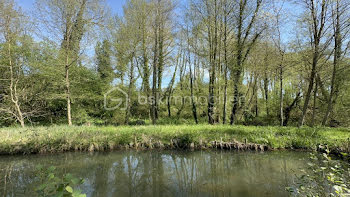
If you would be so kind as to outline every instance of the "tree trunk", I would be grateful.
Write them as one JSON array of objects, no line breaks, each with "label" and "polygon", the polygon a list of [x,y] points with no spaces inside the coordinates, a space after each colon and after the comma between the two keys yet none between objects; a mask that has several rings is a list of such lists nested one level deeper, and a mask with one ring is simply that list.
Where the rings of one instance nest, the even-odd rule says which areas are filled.
[{"label": "tree trunk", "polygon": [[[235,70],[234,81],[234,98],[232,110],[231,114],[230,123],[232,125],[233,125],[236,119],[236,114],[238,109],[239,103],[239,94],[240,96],[239,90],[239,86],[241,74],[240,68],[236,68],[237,70],[236,72]],[[241,65],[240,63],[241,61],[241,57],[242,56],[238,55],[237,62],[238,67],[242,66]]]},{"label": "tree trunk", "polygon": [[[186,60],[185,55],[186,57],[185,51],[182,58],[182,60],[180,70],[180,91],[183,92],[183,79],[185,74],[186,68]],[[181,93],[181,102],[182,100],[180,108],[177,113],[177,117],[180,117],[182,110],[184,109],[185,99]]]},{"label": "tree trunk", "polygon": [[313,56],[312,69],[311,74],[309,78],[309,84],[307,92],[305,96],[305,99],[303,108],[301,117],[300,117],[298,125],[299,127],[303,126],[304,122],[308,107],[311,96],[311,93],[313,89],[314,84],[314,80],[316,73],[316,68],[318,59],[318,49],[316,49],[317,51],[314,52]]},{"label": "tree trunk", "polygon": [[336,79],[339,60],[341,57],[341,51],[342,39],[340,33],[340,18],[339,5],[339,1],[337,0],[336,7],[336,22],[335,26],[334,53],[333,68],[331,81],[330,92],[328,100],[326,112],[322,121],[322,125],[325,126],[332,110],[333,104],[335,99],[333,99],[335,93],[336,85]]},{"label": "tree trunk", "polygon": [[280,76],[280,126],[283,126],[283,116],[284,118],[283,111],[283,67],[281,63],[279,70],[280,68],[280,74],[279,72]]},{"label": "tree trunk", "polygon": [[172,78],[169,84],[167,92],[167,104],[168,116],[170,119],[171,115],[171,98],[173,90],[173,86],[175,81],[176,74],[178,66],[178,61],[175,67],[175,70],[173,74]]},{"label": "tree trunk", "polygon": [[298,93],[292,103],[285,109],[285,114],[284,112],[285,117],[284,119],[283,126],[287,126],[288,124],[289,119],[290,117],[290,113],[293,109],[298,103],[300,98],[301,92],[298,92]]},{"label": "tree trunk", "polygon": [[228,16],[227,9],[227,1],[225,1],[225,6],[224,11],[225,9],[224,24],[224,60],[224,94],[223,111],[223,124],[227,123],[226,122],[226,117],[227,99],[227,95],[228,77],[228,68],[227,51],[227,14]]},{"label": "tree trunk", "polygon": [[314,2],[313,0],[310,0],[310,4],[307,5],[310,10],[312,19],[312,23],[310,28],[312,31],[312,38],[313,40],[311,44],[312,44],[313,49],[312,68],[311,73],[309,79],[309,84],[307,92],[305,96],[305,99],[302,114],[299,120],[298,126],[300,127],[303,126],[308,107],[311,96],[311,93],[313,89],[315,77],[317,73],[317,66],[320,55],[320,48],[319,50],[321,40],[324,32],[323,33],[326,22],[327,14],[327,10],[329,2],[324,0],[321,3],[321,9],[320,16],[317,16],[318,12],[317,11],[318,7],[315,3],[317,4],[318,1]]},{"label": "tree trunk", "polygon": [[226,122],[226,115],[227,111],[226,113],[227,103],[227,94],[228,78],[228,68],[227,63],[226,50],[225,53],[225,71],[224,75],[225,79],[223,80],[225,80],[224,84],[225,82],[224,89],[224,96],[223,111],[223,124],[227,123]]},{"label": "tree trunk", "polygon": [[134,85],[134,70],[133,57],[132,57],[130,62],[130,66],[129,81],[128,95],[127,102],[127,106],[125,118],[125,123],[126,125],[129,124],[130,110],[131,106],[131,102],[132,92]]},{"label": "tree trunk", "polygon": [[66,57],[65,74],[66,91],[67,103],[67,113],[68,125],[72,125],[71,108],[71,101],[70,88],[69,71],[69,56],[67,51],[66,53]]},{"label": "tree trunk", "polygon": [[264,83],[264,95],[265,99],[266,113],[268,117],[269,115],[269,104],[268,106],[269,98],[269,94],[268,85],[269,81],[266,73],[265,72]]},{"label": "tree trunk", "polygon": [[317,96],[318,86],[317,82],[316,80],[315,86],[313,98],[314,99],[313,102],[313,109],[312,120],[311,127],[314,127],[315,123],[316,109]]},{"label": "tree trunk", "polygon": [[198,124],[197,112],[196,103],[194,98],[193,87],[193,76],[191,66],[190,67],[190,83],[191,93],[192,109],[194,119],[196,124]]},{"label": "tree trunk", "polygon": [[9,64],[10,72],[10,92],[11,100],[15,107],[17,113],[16,118],[17,120],[20,124],[23,129],[25,126],[23,115],[20,106],[18,102],[17,87],[17,82],[14,82],[14,75],[12,57],[11,49],[11,45],[9,42],[8,47]]},{"label": "tree trunk", "polygon": [[158,26],[157,28],[158,22],[158,8],[156,14],[157,14],[155,23],[156,26],[154,30],[154,39],[153,64],[153,72],[152,79],[153,77],[152,84],[152,101],[151,114],[152,124],[156,124],[157,114],[157,97],[158,99],[157,92],[157,83],[158,65],[158,42]]},{"label": "tree trunk", "polygon": [[217,45],[217,36],[218,32],[217,21],[217,1],[215,1],[214,4],[214,31],[212,31],[211,22],[211,18],[208,19],[210,23],[208,27],[209,49],[209,57],[210,67],[209,72],[210,74],[209,79],[210,77],[209,84],[209,89],[208,110],[208,123],[210,124],[214,124],[215,122],[215,108],[214,110],[215,104],[215,87],[216,73]]}]

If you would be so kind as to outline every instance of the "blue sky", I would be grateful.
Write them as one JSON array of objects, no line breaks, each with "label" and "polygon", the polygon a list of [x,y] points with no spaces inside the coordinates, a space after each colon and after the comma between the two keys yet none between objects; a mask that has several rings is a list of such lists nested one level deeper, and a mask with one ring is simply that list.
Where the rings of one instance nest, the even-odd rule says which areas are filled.
[{"label": "blue sky", "polygon": [[[107,0],[107,2],[111,9],[113,13],[120,15],[123,13],[123,5],[125,4],[126,0]],[[30,11],[33,7],[34,4],[36,0],[15,0],[22,9],[26,11]]]}]

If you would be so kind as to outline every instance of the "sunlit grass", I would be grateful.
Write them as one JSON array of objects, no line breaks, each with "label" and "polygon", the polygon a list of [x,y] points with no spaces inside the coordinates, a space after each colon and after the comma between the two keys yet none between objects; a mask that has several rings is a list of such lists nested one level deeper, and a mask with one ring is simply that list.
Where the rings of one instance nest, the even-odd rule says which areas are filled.
[{"label": "sunlit grass", "polygon": [[213,141],[218,141],[229,142],[236,141],[268,145],[272,149],[289,148],[315,150],[319,144],[327,145],[331,148],[338,149],[347,152],[349,147],[350,129],[344,128],[303,128],[299,129],[294,127],[261,127],[247,126],[211,125],[163,125],[159,126],[121,126],[117,127],[109,126],[102,127],[92,126],[62,126],[40,127],[16,128],[4,128],[0,129],[0,154],[60,152],[77,150],[88,151],[94,151],[111,150],[127,146],[137,143],[151,144],[156,142],[160,142],[166,146],[171,144],[174,139],[186,144],[208,144]]}]

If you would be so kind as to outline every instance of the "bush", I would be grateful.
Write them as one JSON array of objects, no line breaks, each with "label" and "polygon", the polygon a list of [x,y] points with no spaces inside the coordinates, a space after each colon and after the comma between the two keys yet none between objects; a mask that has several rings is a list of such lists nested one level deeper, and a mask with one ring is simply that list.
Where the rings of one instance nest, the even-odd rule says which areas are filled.
[{"label": "bush", "polygon": [[306,171],[302,170],[302,175],[297,177],[297,182],[290,187],[285,188],[294,196],[348,196],[350,193],[350,186],[349,177],[350,179],[349,165],[337,160],[332,160],[329,155],[329,151],[321,155],[311,154],[310,158],[310,162],[308,164],[308,168]]}]

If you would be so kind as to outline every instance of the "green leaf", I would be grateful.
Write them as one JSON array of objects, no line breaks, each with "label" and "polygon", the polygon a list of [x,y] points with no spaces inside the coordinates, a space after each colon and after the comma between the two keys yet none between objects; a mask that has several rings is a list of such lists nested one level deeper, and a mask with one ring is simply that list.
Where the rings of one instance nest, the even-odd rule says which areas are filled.
[{"label": "green leaf", "polygon": [[72,178],[71,181],[73,185],[79,184],[80,180],[76,178]]},{"label": "green leaf", "polygon": [[48,168],[49,171],[53,171],[57,168],[54,166],[52,166]]},{"label": "green leaf", "polygon": [[72,194],[72,197],[86,197],[86,194],[81,194],[81,191],[77,190],[73,192],[75,193]]},{"label": "green leaf", "polygon": [[64,189],[66,189],[66,191],[70,192],[68,193],[73,193],[73,191],[72,187],[68,186]]},{"label": "green leaf", "polygon": [[41,190],[45,189],[47,185],[48,184],[43,184],[41,185],[36,189],[40,191]]},{"label": "green leaf", "polygon": [[55,177],[54,173],[49,173],[48,178],[49,179],[53,179]]},{"label": "green leaf", "polygon": [[294,191],[295,190],[291,187],[286,187],[286,189],[285,187],[286,191],[290,192],[288,193],[293,193]]}]

